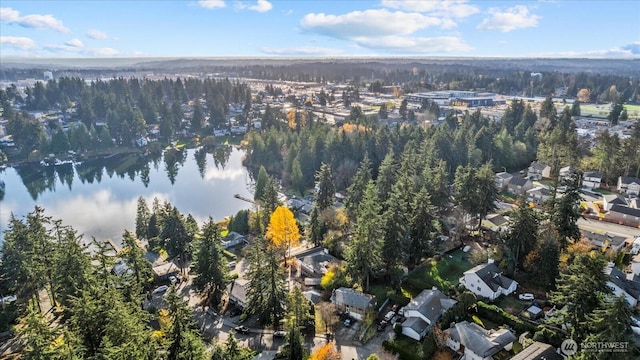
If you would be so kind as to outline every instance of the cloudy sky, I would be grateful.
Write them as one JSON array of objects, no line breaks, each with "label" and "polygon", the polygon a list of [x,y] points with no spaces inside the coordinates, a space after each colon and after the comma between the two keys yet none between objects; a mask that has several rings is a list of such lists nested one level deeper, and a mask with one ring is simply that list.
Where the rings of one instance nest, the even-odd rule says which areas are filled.
[{"label": "cloudy sky", "polygon": [[3,0],[0,4],[0,57],[176,57],[323,57],[375,56],[586,57],[640,58],[640,1],[574,0],[506,1],[428,0],[326,1],[276,0],[239,1],[229,0],[158,1],[15,1]]}]

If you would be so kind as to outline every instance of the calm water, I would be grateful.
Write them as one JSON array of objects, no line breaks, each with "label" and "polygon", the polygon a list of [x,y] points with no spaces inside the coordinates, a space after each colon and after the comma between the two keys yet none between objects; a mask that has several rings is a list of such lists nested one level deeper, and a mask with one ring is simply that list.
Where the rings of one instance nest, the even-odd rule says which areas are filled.
[{"label": "calm water", "polygon": [[[8,168],[0,173],[0,179],[6,183],[5,196],[0,202],[0,229],[4,230],[12,213],[21,218],[38,205],[45,209],[45,214],[72,226],[87,238],[94,236],[98,239],[120,239],[124,229],[134,230],[137,199],[143,195],[150,207],[154,197],[168,201],[185,214],[191,213],[201,225],[210,215],[218,221],[243,209],[251,208],[252,204],[235,198],[234,193],[252,199],[250,174],[242,164],[243,151],[227,146],[208,153],[203,150],[172,151],[154,159],[136,154],[114,156],[108,159],[93,160],[74,165],[70,164],[57,166],[26,165],[15,168]],[[0,233],[0,243],[3,237]]]}]

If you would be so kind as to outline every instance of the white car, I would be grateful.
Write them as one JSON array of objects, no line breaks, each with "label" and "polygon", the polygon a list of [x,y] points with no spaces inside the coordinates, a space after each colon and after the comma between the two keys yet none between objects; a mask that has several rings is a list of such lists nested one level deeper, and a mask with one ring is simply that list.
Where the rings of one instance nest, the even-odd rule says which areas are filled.
[{"label": "white car", "polygon": [[168,290],[169,286],[165,285],[163,285],[153,290],[152,294],[154,295],[166,292]]},{"label": "white car", "polygon": [[518,298],[521,300],[531,301],[534,300],[534,295],[530,293],[523,293],[518,295]]}]

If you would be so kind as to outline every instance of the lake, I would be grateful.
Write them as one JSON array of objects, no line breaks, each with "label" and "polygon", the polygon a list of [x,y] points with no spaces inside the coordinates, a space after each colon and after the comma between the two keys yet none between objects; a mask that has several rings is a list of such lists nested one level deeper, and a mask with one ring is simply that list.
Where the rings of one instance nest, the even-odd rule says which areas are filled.
[{"label": "lake", "polygon": [[[93,236],[100,240],[109,238],[119,242],[124,229],[134,230],[137,201],[139,196],[144,196],[150,208],[154,197],[168,201],[179,209],[185,216],[190,212],[201,225],[211,215],[216,221],[252,207],[251,203],[235,198],[235,194],[252,199],[252,180],[249,172],[242,164],[243,151],[230,146],[222,146],[210,151],[202,149],[169,150],[160,155],[125,154],[73,164],[43,166],[39,164],[28,164],[0,170],[0,178],[5,184],[5,196],[0,202],[0,228],[4,233],[11,214],[21,218],[33,210],[36,205],[43,207],[46,215],[72,226],[88,240]],[[0,233],[0,243],[4,237]]]}]

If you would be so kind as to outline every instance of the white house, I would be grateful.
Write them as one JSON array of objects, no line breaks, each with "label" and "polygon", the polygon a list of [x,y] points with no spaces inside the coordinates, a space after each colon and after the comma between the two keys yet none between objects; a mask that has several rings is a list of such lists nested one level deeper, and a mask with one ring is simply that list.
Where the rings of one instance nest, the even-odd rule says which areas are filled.
[{"label": "white house", "polygon": [[462,354],[461,360],[492,360],[494,355],[503,350],[507,351],[511,351],[513,343],[517,338],[514,333],[507,329],[491,330],[487,330],[476,324],[463,321],[444,331],[447,346],[457,353]]},{"label": "white house", "polygon": [[606,267],[604,271],[609,277],[607,281],[607,285],[612,291],[614,296],[620,296],[624,297],[631,307],[635,308],[640,300],[640,279],[633,274],[626,275],[612,264]]},{"label": "white house", "polygon": [[479,265],[465,272],[464,273],[464,277],[460,279],[460,282],[470,291],[479,296],[493,300],[497,298],[501,295],[508,295],[514,292],[517,288],[518,283],[514,280],[502,275],[502,271],[498,267],[491,259],[489,263]]},{"label": "white house", "polygon": [[495,173],[495,182],[496,188],[500,191],[506,189],[507,185],[509,182],[513,177],[514,176],[509,173],[505,172]]},{"label": "white house", "polygon": [[402,333],[407,336],[419,342],[432,327],[437,322],[447,309],[451,308],[456,302],[445,295],[436,288],[431,290],[424,290],[417,296],[410,301],[410,303],[403,308],[403,315],[406,319],[402,324]]},{"label": "white house", "polygon": [[640,179],[633,177],[626,177],[620,176],[618,180],[617,189],[620,193],[622,193],[630,195],[634,194],[635,195],[640,195]]},{"label": "white house", "polygon": [[531,189],[533,185],[532,181],[528,179],[516,177],[514,177],[507,183],[507,191],[511,194],[516,195],[520,195]]},{"label": "white house", "polygon": [[596,189],[601,187],[602,179],[602,174],[599,172],[592,171],[588,171],[583,174],[582,185],[584,187],[592,189]]},{"label": "white house", "polygon": [[613,206],[614,205],[618,205],[627,206],[627,203],[625,198],[619,195],[615,194],[606,194],[608,195],[603,195],[603,205],[605,210],[610,211]]},{"label": "white house", "polygon": [[233,231],[230,231],[225,237],[222,241],[221,243],[224,249],[228,249],[233,247],[244,243],[246,244],[247,240],[246,236],[245,236]]},{"label": "white house", "polygon": [[572,166],[565,166],[567,167],[562,167],[559,171],[559,177],[562,179],[569,179],[570,177],[571,176],[577,172],[577,169]]}]

